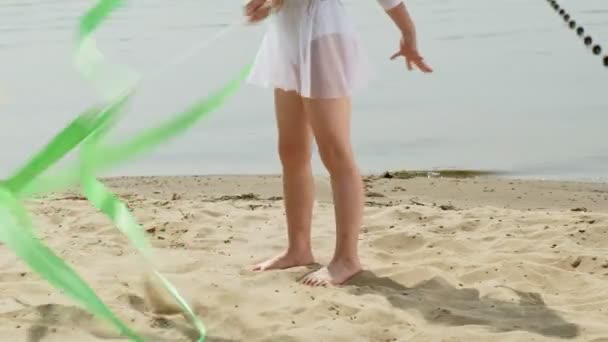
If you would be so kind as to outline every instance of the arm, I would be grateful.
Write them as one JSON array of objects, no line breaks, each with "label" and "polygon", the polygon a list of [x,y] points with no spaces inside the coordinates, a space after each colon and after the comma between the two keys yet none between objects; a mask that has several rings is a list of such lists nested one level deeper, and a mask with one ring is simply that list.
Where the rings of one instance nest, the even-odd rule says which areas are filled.
[{"label": "arm", "polygon": [[403,1],[401,0],[378,0],[378,1],[403,35],[403,37],[409,40],[414,41],[416,40],[416,33],[415,26]]},{"label": "arm", "polygon": [[384,9],[388,15],[396,25],[401,33],[402,37],[400,51],[393,55],[392,59],[401,56],[405,57],[407,62],[408,68],[411,69],[412,62],[417,65],[423,72],[432,72],[431,68],[425,64],[417,49],[416,29],[414,23],[409,14],[403,0],[377,0]]}]

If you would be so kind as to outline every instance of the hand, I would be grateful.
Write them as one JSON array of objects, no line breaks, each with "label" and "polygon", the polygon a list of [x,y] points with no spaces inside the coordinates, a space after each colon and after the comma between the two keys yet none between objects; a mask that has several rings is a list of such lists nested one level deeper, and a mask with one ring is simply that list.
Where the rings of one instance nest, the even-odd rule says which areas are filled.
[{"label": "hand", "polygon": [[272,10],[272,2],[268,0],[249,0],[245,7],[245,15],[250,23],[256,23],[261,21],[267,18],[270,14]]},{"label": "hand", "polygon": [[393,60],[400,56],[405,57],[408,70],[413,70],[413,65],[414,65],[423,72],[428,73],[433,72],[430,66],[427,65],[422,58],[417,50],[415,39],[407,39],[403,37],[400,43],[400,50],[391,56],[391,60]]}]

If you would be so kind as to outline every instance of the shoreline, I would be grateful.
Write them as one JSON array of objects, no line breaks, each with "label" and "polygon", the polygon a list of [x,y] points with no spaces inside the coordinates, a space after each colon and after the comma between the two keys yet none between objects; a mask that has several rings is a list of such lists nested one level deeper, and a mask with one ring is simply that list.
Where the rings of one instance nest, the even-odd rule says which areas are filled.
[{"label": "shoreline", "polygon": [[[404,173],[414,174],[414,176],[406,178],[432,178],[461,179],[484,178],[503,180],[525,181],[538,182],[551,182],[585,184],[608,184],[608,177],[593,177],[589,176],[571,177],[563,177],[556,175],[529,174],[513,172],[488,171],[484,170],[464,170],[456,169],[420,170],[414,169],[412,170],[395,170],[376,172],[362,172],[362,178],[375,177],[379,177],[389,173],[393,174]],[[103,176],[98,178],[108,180],[126,178],[156,178],[197,177],[274,177],[282,175],[278,172],[260,173],[214,173],[192,174],[187,173],[181,174],[149,174],[143,175],[139,174],[119,175]],[[444,173],[461,172],[471,174],[466,176],[433,176],[433,174]],[[314,177],[325,177],[329,175],[325,172],[315,172]]]},{"label": "shoreline", "polygon": [[[525,210],[544,209],[575,209],[581,207],[600,212],[608,212],[608,183],[509,178],[500,176],[463,177],[438,177],[386,178],[381,174],[362,176],[366,187],[366,202],[388,203],[392,199],[404,197],[420,198],[429,201],[443,201],[458,204],[465,207],[488,206]],[[256,192],[255,188],[264,188],[260,195],[268,197],[281,197],[280,174],[240,175],[156,176],[124,176],[100,178],[116,190],[132,187],[137,187],[145,193],[150,194],[156,183],[161,189],[171,188],[176,192],[189,192],[198,187],[206,187],[201,192],[201,196],[223,193],[230,196],[235,196]],[[329,177],[325,175],[315,175],[316,201],[331,202],[331,189]],[[382,197],[375,197],[373,192],[386,192]],[[235,187],[229,186],[234,180],[239,184]]]},{"label": "shoreline", "polygon": [[[491,174],[479,176],[469,176],[427,177],[422,175],[425,171],[404,171],[390,172],[391,176],[387,177],[389,171],[379,174],[363,174],[362,178],[365,183],[372,181],[376,183],[391,183],[397,186],[408,183],[413,184],[418,188],[428,182],[430,185],[455,183],[466,184],[474,187],[475,183],[479,186],[493,184],[505,186],[515,184],[532,186],[531,190],[545,190],[558,187],[563,191],[575,191],[604,194],[608,192],[608,182],[598,182],[573,180],[538,179],[534,178],[514,177],[496,174]],[[281,174],[267,173],[269,174],[213,174],[191,175],[131,176],[122,176],[100,177],[99,179],[117,186],[136,183],[140,181],[152,180],[169,182],[174,181],[203,180],[220,180],[224,179],[237,180],[247,180],[247,185],[256,180],[280,180]],[[316,185],[323,184],[327,185],[330,176],[322,174],[315,174]],[[415,175],[410,177],[399,177],[396,173],[405,172]]]}]

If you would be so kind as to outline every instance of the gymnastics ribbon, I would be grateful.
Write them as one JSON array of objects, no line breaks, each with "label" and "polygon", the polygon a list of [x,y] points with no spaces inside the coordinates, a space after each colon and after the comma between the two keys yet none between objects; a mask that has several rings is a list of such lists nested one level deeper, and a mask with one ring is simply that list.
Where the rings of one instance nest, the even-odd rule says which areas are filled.
[{"label": "gymnastics ribbon", "polygon": [[[23,206],[15,207],[17,202],[11,190],[18,189],[29,181],[23,174],[35,176],[70,150],[70,146],[77,146],[76,131],[84,141],[81,152],[81,183],[83,191],[89,201],[112,220],[151,265],[151,255],[150,248],[143,230],[124,204],[117,199],[103,184],[95,179],[93,173],[98,163],[105,161],[99,158],[98,141],[103,125],[109,125],[121,107],[117,106],[105,111],[94,120],[90,112],[86,115],[78,118],[58,135],[19,172],[4,185],[1,204],[16,213],[25,213]],[[45,278],[53,285],[63,290],[70,296],[79,301],[91,312],[116,326],[122,334],[136,341],[141,341],[133,331],[128,329],[101,301],[79,276],[64,262],[34,237],[32,229],[18,229],[2,215],[0,219],[0,224],[5,233],[0,238],[37,272]],[[113,154],[116,159],[127,158],[153,144],[158,144],[167,138],[178,133],[195,122],[197,116],[215,109],[227,92],[221,92],[192,107],[177,119],[170,121],[170,125],[166,125],[142,135],[125,145],[125,153]],[[205,327],[175,288],[161,273],[153,269],[153,272],[199,331],[200,341],[205,341]],[[225,90],[234,91],[239,83],[233,82]],[[25,236],[17,239],[14,235],[16,231]],[[75,289],[88,287],[88,291]],[[7,193],[12,201],[7,203]],[[120,151],[122,147],[116,146],[116,151]],[[6,241],[7,236],[14,239]],[[23,218],[21,222],[29,222]],[[43,248],[42,252],[37,250]]]},{"label": "gymnastics ribbon", "polygon": [[[250,65],[241,70],[237,76],[224,86],[206,98],[195,103],[188,108],[166,122],[141,133],[124,142],[112,145],[105,145],[101,147],[97,156],[96,170],[103,170],[108,169],[144,153],[149,151],[172,138],[184,132],[210,113],[221,107],[230,96],[234,95],[249,72]],[[78,164],[74,164],[57,175],[35,179],[21,188],[19,192],[21,197],[27,197],[59,190],[74,185],[78,182],[80,169]]]},{"label": "gymnastics ribbon", "polygon": [[[103,110],[93,109],[84,112],[54,138],[20,170],[6,182],[0,182],[0,205],[8,210],[0,210],[0,238],[33,269],[55,286],[62,289],[70,296],[83,304],[89,311],[111,323],[125,336],[135,341],[142,341],[141,337],[131,330],[106,307],[86,283],[62,260],[36,238],[24,208],[16,198],[52,190],[58,190],[79,180],[85,195],[90,202],[112,220],[151,265],[151,250],[144,231],[125,205],[100,182],[95,177],[95,171],[113,166],[155,146],[183,132],[207,114],[221,106],[225,100],[235,92],[251,67],[245,67],[236,78],[215,93],[198,102],[173,119],[122,144],[101,148],[101,138],[115,121],[135,88],[137,82],[132,82],[134,77],[127,77],[108,85],[100,81],[105,71],[114,69],[108,68],[91,35],[108,16],[124,2],[120,0],[100,0],[81,20],[79,42],[76,57],[76,63],[82,74],[100,88],[105,98],[109,100],[109,104]],[[41,179],[40,175],[82,142],[80,164],[60,177]],[[152,270],[199,332],[199,341],[204,341],[206,331],[203,324],[169,281],[157,271]],[[126,72],[130,76],[135,73]]]},{"label": "gymnastics ribbon", "polygon": [[[109,217],[128,238],[144,257],[150,266],[152,265],[150,248],[143,230],[129,211],[126,205],[118,200],[102,183],[95,179],[94,172],[102,163],[101,156],[105,162],[112,161],[111,156],[116,160],[127,159],[131,155],[157,144],[186,129],[193,124],[205,114],[221,104],[225,96],[230,94],[231,90],[235,90],[245,74],[241,74],[238,84],[231,82],[227,94],[226,91],[202,101],[180,116],[166,124],[150,131],[115,149],[116,153],[98,148],[102,134],[105,130],[93,133],[92,139],[85,142],[81,156],[81,183],[83,191],[91,203]],[[93,28],[83,34],[81,42],[93,42],[86,34],[91,34],[96,24],[101,22],[121,3],[117,1],[105,1],[110,4],[104,6],[104,1],[100,1],[97,6],[84,17],[82,27]],[[205,337],[205,328],[203,324],[169,281],[157,271],[152,268],[153,272],[198,330],[201,342]],[[81,69],[95,75],[95,68],[86,68],[87,64],[81,64]],[[88,45],[84,44],[92,51],[99,52]],[[92,53],[81,53],[82,56],[93,55]],[[120,94],[120,87],[116,93]],[[106,93],[112,95],[111,91]]]},{"label": "gymnastics ribbon", "polygon": [[180,306],[182,310],[194,325],[199,333],[199,341],[204,341],[206,330],[204,324],[196,315],[186,301],[169,281],[159,272],[152,267],[152,258],[150,245],[142,228],[137,222],[135,218],[130,212],[126,204],[121,201],[102,183],[96,179],[94,174],[98,142],[104,132],[103,126],[101,129],[93,133],[92,136],[83,143],[81,158],[82,162],[81,167],[81,182],[84,194],[91,203],[99,210],[111,219],[118,228],[131,242],[137,250],[141,253],[156,276],[168,292]]},{"label": "gymnastics ribbon", "polygon": [[75,56],[75,63],[82,76],[89,81],[93,85],[106,101],[112,102],[117,98],[123,97],[125,93],[133,91],[141,80],[137,73],[127,66],[107,63],[105,57],[97,47],[93,34],[108,18],[111,14],[121,6],[125,4],[125,0],[100,0],[83,15],[80,22],[77,38],[77,46]]},{"label": "gymnastics ribbon", "polygon": [[113,314],[81,277],[47,247],[34,236],[32,224],[24,207],[12,193],[4,188],[0,187],[0,240],[9,247],[34,270],[56,287],[64,290],[67,295],[80,302],[92,313],[97,316],[105,319],[118,328],[121,334],[135,341],[144,341],[123,322]]},{"label": "gymnastics ribbon", "polygon": [[34,270],[56,287],[63,290],[67,295],[78,301],[93,314],[104,319],[117,327],[121,334],[135,341],[144,341],[123,322],[101,301],[95,293],[78,274],[39,240],[34,233],[33,224],[29,218],[25,208],[14,194],[14,190],[28,182],[28,177],[34,177],[50,166],[73,148],[119,110],[118,106],[102,112],[88,111],[76,119],[59,134],[19,172],[8,181],[0,184],[0,240],[10,248]]}]

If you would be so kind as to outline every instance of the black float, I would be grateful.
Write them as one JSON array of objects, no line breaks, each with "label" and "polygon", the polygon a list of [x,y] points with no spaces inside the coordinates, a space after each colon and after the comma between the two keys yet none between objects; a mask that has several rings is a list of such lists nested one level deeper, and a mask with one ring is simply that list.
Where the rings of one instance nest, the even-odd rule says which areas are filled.
[{"label": "black float", "polygon": [[[571,30],[576,28],[576,32],[579,37],[583,37],[583,41],[586,46],[591,47],[591,52],[595,55],[601,55],[602,51],[602,47],[598,44],[592,46],[593,42],[593,38],[589,34],[585,35],[585,29],[581,26],[577,26],[576,22],[567,11],[558,4],[557,0],[547,0],[548,3],[555,9],[568,25]],[[603,57],[603,62],[604,66],[608,67],[608,55]]]}]

